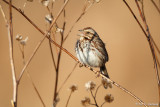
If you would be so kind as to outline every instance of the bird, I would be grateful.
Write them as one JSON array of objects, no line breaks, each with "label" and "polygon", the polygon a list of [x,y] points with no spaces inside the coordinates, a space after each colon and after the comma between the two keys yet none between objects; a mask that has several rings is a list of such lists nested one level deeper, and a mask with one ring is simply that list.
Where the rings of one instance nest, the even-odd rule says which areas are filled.
[{"label": "bird", "polygon": [[75,48],[76,54],[77,57],[79,61],[83,64],[87,65],[91,67],[100,68],[100,73],[104,75],[105,77],[110,78],[107,71],[105,64],[107,61],[108,63],[109,58],[108,53],[105,47],[105,45],[101,39],[100,38],[96,31],[91,27],[87,27],[78,31],[80,31],[80,34],[77,35],[81,37],[77,40]]}]

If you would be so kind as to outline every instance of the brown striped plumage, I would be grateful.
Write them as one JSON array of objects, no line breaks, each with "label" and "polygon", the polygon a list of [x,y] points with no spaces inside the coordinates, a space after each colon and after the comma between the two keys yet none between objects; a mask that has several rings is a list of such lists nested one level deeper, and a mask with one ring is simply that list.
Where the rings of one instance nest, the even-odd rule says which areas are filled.
[{"label": "brown striped plumage", "polygon": [[82,33],[78,36],[80,36],[80,39],[78,40],[76,44],[76,49],[75,47],[77,57],[81,63],[85,64],[92,67],[99,67],[102,74],[109,78],[109,76],[107,72],[107,70],[105,66],[105,64],[108,60],[109,59],[108,54],[106,50],[105,45],[101,39],[100,38],[96,31],[92,28],[91,27],[87,27],[87,28],[82,29],[84,30],[78,30]]}]

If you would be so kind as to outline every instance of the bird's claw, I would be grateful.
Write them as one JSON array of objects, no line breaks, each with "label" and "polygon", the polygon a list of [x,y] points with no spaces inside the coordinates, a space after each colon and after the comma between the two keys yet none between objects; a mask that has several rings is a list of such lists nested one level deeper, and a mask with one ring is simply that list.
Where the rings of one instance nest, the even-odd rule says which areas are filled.
[{"label": "bird's claw", "polygon": [[85,64],[79,63],[79,67],[83,67],[84,65]]},{"label": "bird's claw", "polygon": [[100,77],[100,73],[101,75],[100,71],[96,71],[96,78]]}]

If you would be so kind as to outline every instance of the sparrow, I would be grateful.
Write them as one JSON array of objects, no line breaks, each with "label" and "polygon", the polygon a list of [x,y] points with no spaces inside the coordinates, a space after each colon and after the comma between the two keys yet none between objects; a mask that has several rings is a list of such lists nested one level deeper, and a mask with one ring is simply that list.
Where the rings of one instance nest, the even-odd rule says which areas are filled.
[{"label": "sparrow", "polygon": [[92,28],[91,27],[87,27],[81,30],[79,30],[81,33],[77,35],[80,36],[79,40],[77,40],[75,48],[76,54],[77,57],[79,61],[83,64],[87,65],[91,67],[96,67],[100,68],[100,73],[101,73],[108,78],[109,78],[109,76],[106,68],[105,63],[108,62],[109,59],[107,51],[105,47],[105,45],[101,39],[100,38],[96,31]]}]

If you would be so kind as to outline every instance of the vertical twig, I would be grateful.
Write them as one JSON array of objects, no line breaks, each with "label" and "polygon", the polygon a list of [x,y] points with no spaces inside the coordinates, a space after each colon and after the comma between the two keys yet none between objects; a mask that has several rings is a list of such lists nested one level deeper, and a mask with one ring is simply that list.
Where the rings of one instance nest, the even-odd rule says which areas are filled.
[{"label": "vertical twig", "polygon": [[140,7],[137,1],[136,2],[139,12],[145,26],[148,38],[149,45],[152,52],[153,59],[155,68],[157,69],[156,72],[158,82],[159,80],[159,76],[158,71],[157,64],[160,68],[160,65],[159,61],[155,52],[154,45],[160,55],[160,51],[154,41],[150,33],[149,28],[147,24],[147,22],[145,16],[144,9],[143,0],[139,1],[141,2],[142,8],[141,10]]},{"label": "vertical twig", "polygon": [[[6,16],[3,10],[1,4],[0,6],[1,12],[3,17],[5,21],[8,32],[9,47],[9,54],[10,58],[11,70],[12,74],[13,86],[13,97],[11,101],[13,107],[17,107],[17,93],[18,91],[17,87],[18,89],[17,84],[15,70],[14,61],[13,52],[13,48],[12,44],[13,46],[12,42],[13,43],[11,39],[11,35],[13,35],[13,33],[11,29],[12,29],[11,26],[12,28],[12,24],[9,24],[7,20]],[[10,6],[12,5],[11,0],[9,4],[10,16],[10,23],[12,23],[12,10]]]},{"label": "vertical twig", "polygon": [[[159,95],[159,107],[160,105],[160,82],[159,73],[157,65],[158,60],[156,56],[156,54],[154,48],[152,39],[150,39],[151,34],[148,26],[145,18],[144,14],[142,14],[142,11],[144,13],[143,10],[141,11],[140,7],[137,0],[135,0],[136,4],[140,14],[141,18],[143,21],[148,37],[148,40],[152,54],[154,63],[155,70],[156,74],[158,87]],[[152,0],[151,0],[154,5],[155,5],[154,1]]]},{"label": "vertical twig", "polygon": [[[55,87],[54,94],[53,103],[56,99],[57,95],[58,81],[59,73],[60,62],[62,50],[60,48],[59,54],[58,52],[58,57],[56,71],[56,76]],[[62,48],[63,36],[64,35],[61,35],[61,45],[60,45]]]},{"label": "vertical twig", "polygon": [[[143,15],[137,0],[135,0],[138,9],[141,17],[145,26],[145,28],[148,36],[148,42],[149,42],[150,48],[152,53],[153,59],[154,60],[154,66],[155,66],[156,76],[157,76],[157,83],[158,83],[158,86],[160,88],[160,79],[159,79],[159,72],[158,72],[157,61],[158,59],[156,58],[156,55],[152,41],[151,41],[150,36],[151,36],[151,34],[148,26],[146,21],[145,16],[143,16],[144,14]],[[144,13],[144,12],[143,13]]]},{"label": "vertical twig", "polygon": [[[52,46],[50,40],[49,42],[49,46],[52,60],[55,71],[56,71],[56,65],[53,52]],[[47,9],[49,13],[51,16],[52,17],[53,17],[52,13],[47,5]],[[49,38],[51,38],[51,36],[52,32],[50,32]],[[55,36],[53,33],[53,38]]]},{"label": "vertical twig", "polygon": [[95,98],[96,100],[97,93],[99,89],[102,85],[101,83],[97,88],[95,94]]},{"label": "vertical twig", "polygon": [[69,107],[68,106],[72,93],[74,92],[71,91],[69,96],[65,107]]},{"label": "vertical twig", "polygon": [[96,100],[95,95],[94,97],[93,93],[91,89],[90,92],[92,96],[93,100],[94,98],[95,106],[98,107],[99,107]]},{"label": "vertical twig", "polygon": [[8,27],[8,22],[3,9],[0,3],[0,9],[3,17],[6,24],[6,27]]},{"label": "vertical twig", "polygon": [[[49,43],[51,54],[52,59],[54,66],[56,72],[56,66],[54,57],[53,52],[52,46],[50,40]],[[50,6],[45,7],[47,8],[47,10],[52,18],[54,18],[52,12],[49,7]],[[56,41],[55,34],[54,35],[55,31],[52,32],[52,29],[50,33],[51,33],[51,35],[49,35],[50,38],[53,32],[53,40]],[[58,54],[58,50],[56,46],[55,48],[56,48],[57,55]],[[54,24],[57,26],[57,23]],[[53,3],[53,2],[52,1],[52,3]]]},{"label": "vertical twig", "polygon": [[[56,71],[56,75],[55,88],[54,92],[53,105],[55,102],[58,94],[57,91],[58,85],[59,75],[59,71],[60,63],[62,51],[61,48],[58,54],[57,66]],[[64,34],[66,23],[65,16],[66,18],[65,10],[64,8],[63,13],[64,19],[63,28],[63,32],[60,32],[61,36],[60,46],[62,47],[63,46],[63,42]],[[64,4],[66,1],[67,0],[64,0]]]},{"label": "vertical twig", "polygon": [[[157,61],[159,63],[158,59],[157,58],[155,52],[153,44],[154,46],[155,44],[155,47],[159,50],[155,42],[154,42],[149,30],[145,17],[145,16],[142,15],[142,12],[137,1],[138,0],[135,0],[136,4],[138,9],[143,22],[145,26],[146,32],[145,31],[137,18],[128,4],[125,0],[123,0],[126,5],[132,14],[139,25],[141,29],[145,35],[148,41],[152,55],[154,63],[154,65],[156,73],[157,80],[159,93],[159,105],[160,103],[160,83],[158,70],[157,65]],[[143,13],[144,15],[144,12]]]},{"label": "vertical twig", "polygon": [[[56,65],[54,57],[53,51],[51,43],[51,41],[49,41],[49,46],[51,54],[53,65],[56,72],[57,67],[56,69]],[[49,37],[50,39],[50,34]]]},{"label": "vertical twig", "polygon": [[16,107],[17,107],[17,97],[18,93],[17,95],[18,90],[16,78],[15,69],[14,61],[13,50],[13,31],[12,16],[12,9],[11,4],[12,6],[12,0],[9,0],[9,15],[10,19],[9,17],[8,33],[9,44],[10,50],[10,57],[11,69],[12,73],[13,87],[13,100],[12,104],[14,104],[11,106]]}]

